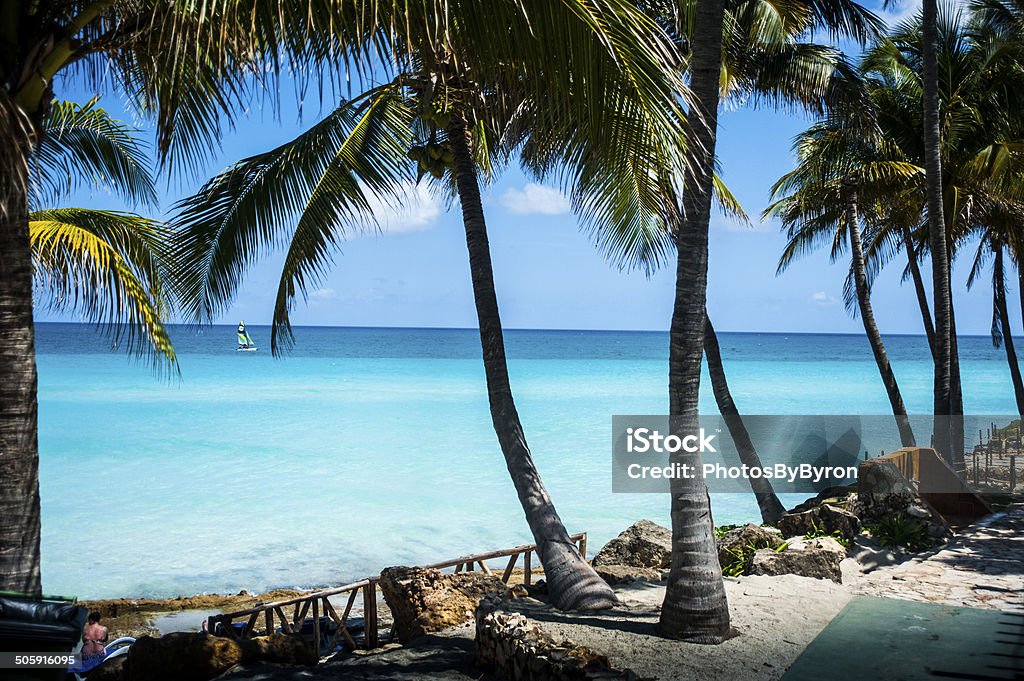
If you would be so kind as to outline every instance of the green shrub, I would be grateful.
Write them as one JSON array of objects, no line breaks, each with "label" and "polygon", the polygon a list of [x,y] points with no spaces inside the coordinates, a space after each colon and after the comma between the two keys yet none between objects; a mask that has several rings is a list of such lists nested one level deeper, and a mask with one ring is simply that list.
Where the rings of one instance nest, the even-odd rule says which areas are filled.
[{"label": "green shrub", "polygon": [[721,566],[723,576],[732,577],[738,577],[746,574],[754,554],[758,550],[764,548],[771,548],[777,552],[782,552],[788,547],[788,543],[784,543],[777,547],[772,547],[770,543],[765,540],[747,542],[744,546],[728,548],[724,551],[728,557]]},{"label": "green shrub", "polygon": [[877,524],[867,527],[872,535],[878,539],[882,546],[893,548],[901,547],[914,552],[924,551],[934,546],[935,540],[929,535],[927,526],[923,523],[902,513],[898,513],[887,517]]}]

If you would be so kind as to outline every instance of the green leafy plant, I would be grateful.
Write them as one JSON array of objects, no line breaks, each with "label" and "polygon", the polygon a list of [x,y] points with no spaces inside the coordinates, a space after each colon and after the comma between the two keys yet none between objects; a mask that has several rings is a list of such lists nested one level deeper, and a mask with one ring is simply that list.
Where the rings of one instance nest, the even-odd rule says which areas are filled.
[{"label": "green leafy plant", "polygon": [[926,550],[934,546],[935,541],[928,533],[926,525],[901,513],[887,517],[877,524],[868,528],[872,536],[876,537],[883,546],[895,548],[900,547],[916,552]]},{"label": "green leafy plant", "polygon": [[805,539],[812,539],[824,537],[829,537],[834,539],[844,547],[849,548],[850,544],[850,540],[843,536],[839,530],[835,530],[831,532],[826,532],[822,523],[811,518],[811,528],[804,536]]},{"label": "green leafy plant", "polygon": [[740,525],[733,524],[731,525],[726,525],[716,526],[714,530],[716,538],[722,538],[730,531],[740,527]]},{"label": "green leafy plant", "polygon": [[[722,575],[728,577],[738,577],[748,573],[753,556],[759,549],[768,548],[780,553],[788,547],[788,543],[783,543],[776,547],[772,546],[771,542],[764,539],[749,541],[739,547],[730,547],[725,549],[726,559],[721,561]],[[716,535],[723,536],[728,529],[719,534],[720,528],[716,528]]]}]

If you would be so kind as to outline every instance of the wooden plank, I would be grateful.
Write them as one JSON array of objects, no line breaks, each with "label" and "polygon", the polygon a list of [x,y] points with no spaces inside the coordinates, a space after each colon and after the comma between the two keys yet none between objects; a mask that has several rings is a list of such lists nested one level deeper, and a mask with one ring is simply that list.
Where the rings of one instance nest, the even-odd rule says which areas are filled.
[{"label": "wooden plank", "polygon": [[369,578],[334,588],[304,594],[289,599],[266,603],[259,606],[235,612],[225,613],[222,617],[238,618],[251,615],[254,612],[261,612],[267,608],[281,607],[303,603],[314,597],[319,597],[335,595],[342,593],[359,590],[369,583]]},{"label": "wooden plank", "polygon": [[377,607],[376,598],[376,583],[371,581],[364,589],[364,618],[365,622],[364,627],[366,643],[368,649],[377,648],[379,644],[378,635]]},{"label": "wooden plank", "polygon": [[342,616],[342,624],[347,620],[353,607],[354,602],[359,591],[354,591],[350,593],[344,612]]},{"label": "wooden plank", "polygon": [[308,600],[302,603],[301,608],[297,603],[293,619],[293,623],[297,628],[297,630],[301,631],[301,626],[310,607],[310,603]]},{"label": "wooden plank", "polygon": [[579,547],[582,558],[586,561],[587,555],[587,533],[583,532],[579,540]]},{"label": "wooden plank", "polygon": [[250,637],[252,632],[259,617],[260,612],[256,612],[251,615],[247,621],[245,626],[243,629],[241,638],[246,638]]},{"label": "wooden plank", "polygon": [[478,563],[483,572],[488,575],[492,575],[493,573],[489,567],[487,566],[485,562],[481,560],[482,561],[478,561]]},{"label": "wooden plank", "polygon": [[531,563],[532,559],[532,551],[530,550],[525,551],[524,566],[524,584],[528,586],[532,584],[532,567]]},{"label": "wooden plank", "polygon": [[273,609],[267,609],[265,612],[265,617],[266,635],[270,636],[274,634],[274,614]]},{"label": "wooden plank", "polygon": [[509,560],[502,576],[502,582],[508,583],[514,569],[516,563],[519,557],[519,554],[513,554],[509,559]]},{"label": "wooden plank", "polygon": [[275,607],[271,609],[273,609],[276,613],[281,623],[281,627],[284,633],[288,634],[292,634],[294,630],[288,620],[284,613],[283,608],[279,607]]},{"label": "wooden plank", "polygon": [[319,604],[319,599],[313,599],[311,604],[312,606],[313,630],[314,647],[317,657],[319,657],[321,640],[319,615],[320,611]]}]

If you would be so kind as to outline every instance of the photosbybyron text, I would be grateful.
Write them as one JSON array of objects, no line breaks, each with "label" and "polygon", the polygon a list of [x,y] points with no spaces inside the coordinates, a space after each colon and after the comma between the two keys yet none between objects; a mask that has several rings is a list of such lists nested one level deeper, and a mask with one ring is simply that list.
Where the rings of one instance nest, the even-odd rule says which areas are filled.
[{"label": "photosbybyron text", "polygon": [[[668,492],[687,481],[703,481],[710,492],[750,493],[753,479],[769,480],[776,493],[816,494],[831,487],[856,484],[860,462],[902,448],[900,429],[894,417],[879,415],[757,415],[725,418],[721,416],[671,417],[664,415],[612,416],[612,487],[614,492]],[[913,415],[907,418],[918,443],[928,443],[939,419],[950,418]],[[966,416],[961,427],[966,436],[994,423],[1008,423],[1007,417]]]}]

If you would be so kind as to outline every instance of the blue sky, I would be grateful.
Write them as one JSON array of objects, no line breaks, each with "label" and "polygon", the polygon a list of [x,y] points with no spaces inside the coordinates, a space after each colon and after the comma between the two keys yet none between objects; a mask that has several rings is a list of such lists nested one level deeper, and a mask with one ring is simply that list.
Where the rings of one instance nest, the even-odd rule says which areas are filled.
[{"label": "blue sky", "polygon": [[[484,195],[498,295],[504,324],[509,328],[668,329],[675,274],[670,267],[647,278],[640,272],[622,272],[603,260],[556,189],[536,185],[512,167]],[[471,327],[476,324],[464,238],[458,210],[413,188],[408,208],[400,214],[381,209],[384,233],[352,237],[337,255],[332,272],[312,291],[308,303],[298,305],[292,322],[313,325]],[[804,258],[779,277],[774,271],[785,240],[774,222],[740,225],[716,214],[712,217],[708,310],[720,331],[745,331],[861,333],[861,323],[846,312],[841,301],[846,264],[829,265],[825,252]],[[754,219],[769,204],[769,189],[773,181],[792,168],[791,141],[811,120],[798,114],[740,109],[723,112],[720,121],[718,152],[725,180]],[[256,109],[224,139],[223,148],[204,170],[206,177],[233,161],[291,138],[317,120],[322,102],[308,97],[301,120],[292,106],[278,116]],[[900,283],[901,265],[895,262],[876,281],[872,302],[882,333],[922,333],[913,287]],[[256,324],[270,322],[282,256],[270,256],[251,270],[234,304],[221,320],[230,324],[241,318]],[[965,289],[967,254],[954,274],[954,292],[960,333],[987,334],[991,323],[991,291],[981,284],[971,293]],[[71,198],[74,204],[108,208],[124,208],[114,197],[80,192]],[[188,180],[164,187],[163,210],[198,184]],[[58,86],[57,97],[82,101],[93,95],[72,81]],[[120,116],[124,110],[116,99],[104,98],[102,104]],[[1011,287],[1010,313],[1017,320],[1016,287]],[[913,8],[904,4],[893,13],[906,16]],[[322,110],[329,110],[334,103],[327,99]],[[58,319],[41,312],[40,320]]]}]

